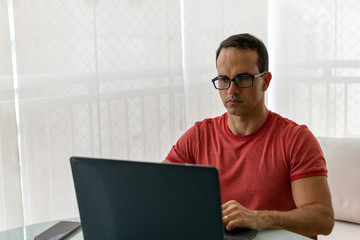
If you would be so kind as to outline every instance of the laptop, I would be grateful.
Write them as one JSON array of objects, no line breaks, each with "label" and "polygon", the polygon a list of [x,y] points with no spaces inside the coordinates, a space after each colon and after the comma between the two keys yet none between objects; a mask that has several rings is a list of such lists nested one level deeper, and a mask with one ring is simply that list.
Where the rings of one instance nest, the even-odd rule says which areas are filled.
[{"label": "laptop", "polygon": [[95,158],[71,157],[70,160],[84,239],[89,240],[107,239],[111,240],[122,239],[168,239],[177,240],[207,239],[211,240],[230,239],[253,239],[258,231],[249,229],[239,229],[234,232],[227,232],[227,239],[223,228],[218,173],[216,168],[203,166],[153,163]]}]

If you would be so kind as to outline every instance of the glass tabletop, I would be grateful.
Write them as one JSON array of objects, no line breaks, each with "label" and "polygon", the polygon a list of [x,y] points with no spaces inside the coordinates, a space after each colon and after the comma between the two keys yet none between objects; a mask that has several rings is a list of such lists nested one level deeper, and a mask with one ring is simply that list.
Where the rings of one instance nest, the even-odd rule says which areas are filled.
[{"label": "glass tabletop", "polygon": [[[52,226],[61,221],[62,220],[55,220],[57,221],[52,221],[41,223],[26,226],[8,230],[0,232],[0,240],[34,240],[35,237]],[[83,236],[80,228],[73,233],[67,238],[65,239],[79,240],[83,240]],[[78,218],[69,218],[71,219],[66,219],[63,221],[75,221],[79,222],[81,220]]]},{"label": "glass tabletop", "polygon": [[[35,224],[0,232],[0,240],[34,240],[35,236],[36,236],[49,228],[57,223],[62,220],[55,221],[51,221],[43,223]],[[290,232],[282,230],[272,230],[264,229],[260,230],[254,240],[269,240],[273,239],[280,240],[286,240],[290,239],[295,240],[306,240],[311,239],[306,237]],[[80,228],[73,233],[65,239],[70,240],[84,240],[83,235]],[[70,219],[66,219],[63,221],[80,221],[80,218],[72,218]]]}]

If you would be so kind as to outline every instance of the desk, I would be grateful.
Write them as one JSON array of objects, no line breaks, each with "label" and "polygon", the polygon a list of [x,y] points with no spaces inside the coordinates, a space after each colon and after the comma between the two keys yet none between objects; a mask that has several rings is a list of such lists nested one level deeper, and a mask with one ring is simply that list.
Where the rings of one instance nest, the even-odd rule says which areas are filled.
[{"label": "desk", "polygon": [[[60,221],[51,221],[49,222],[41,223],[22,227],[1,232],[0,233],[0,240],[34,240],[34,237],[50,227]],[[265,230],[260,230],[254,240],[290,240],[288,239],[295,240],[309,240],[309,238],[290,232],[282,230],[271,230],[263,229]],[[81,230],[79,230],[66,239],[68,240],[83,240],[83,236]],[[73,218],[71,219],[66,219],[66,221],[79,221],[79,218]]]}]

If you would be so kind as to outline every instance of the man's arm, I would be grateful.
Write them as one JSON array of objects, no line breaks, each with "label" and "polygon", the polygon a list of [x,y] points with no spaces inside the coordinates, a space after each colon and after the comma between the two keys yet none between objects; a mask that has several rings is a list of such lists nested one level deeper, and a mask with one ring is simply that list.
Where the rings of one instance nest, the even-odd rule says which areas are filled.
[{"label": "man's arm", "polygon": [[334,225],[334,215],[331,201],[331,197],[326,176],[316,176],[296,180],[291,183],[293,198],[297,208],[293,210],[284,212],[276,211],[262,211],[248,210],[240,204],[235,201],[229,201],[222,206],[223,212],[223,220],[227,230],[231,230],[237,227],[245,227],[255,229],[269,228],[272,229],[283,229],[307,236],[315,236],[321,234],[326,235],[330,234]]}]

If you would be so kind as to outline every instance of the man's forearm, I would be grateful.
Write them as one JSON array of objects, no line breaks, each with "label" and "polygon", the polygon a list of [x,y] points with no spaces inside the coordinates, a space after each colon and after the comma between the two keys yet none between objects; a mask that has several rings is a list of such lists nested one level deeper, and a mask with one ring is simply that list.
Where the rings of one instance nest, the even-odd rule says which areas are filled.
[{"label": "man's forearm", "polygon": [[307,236],[315,236],[320,234],[327,235],[331,233],[334,223],[334,216],[333,211],[331,206],[325,206],[322,204],[311,204],[287,212],[271,211],[260,211],[258,212],[261,223],[259,224],[260,228],[283,229]]}]

